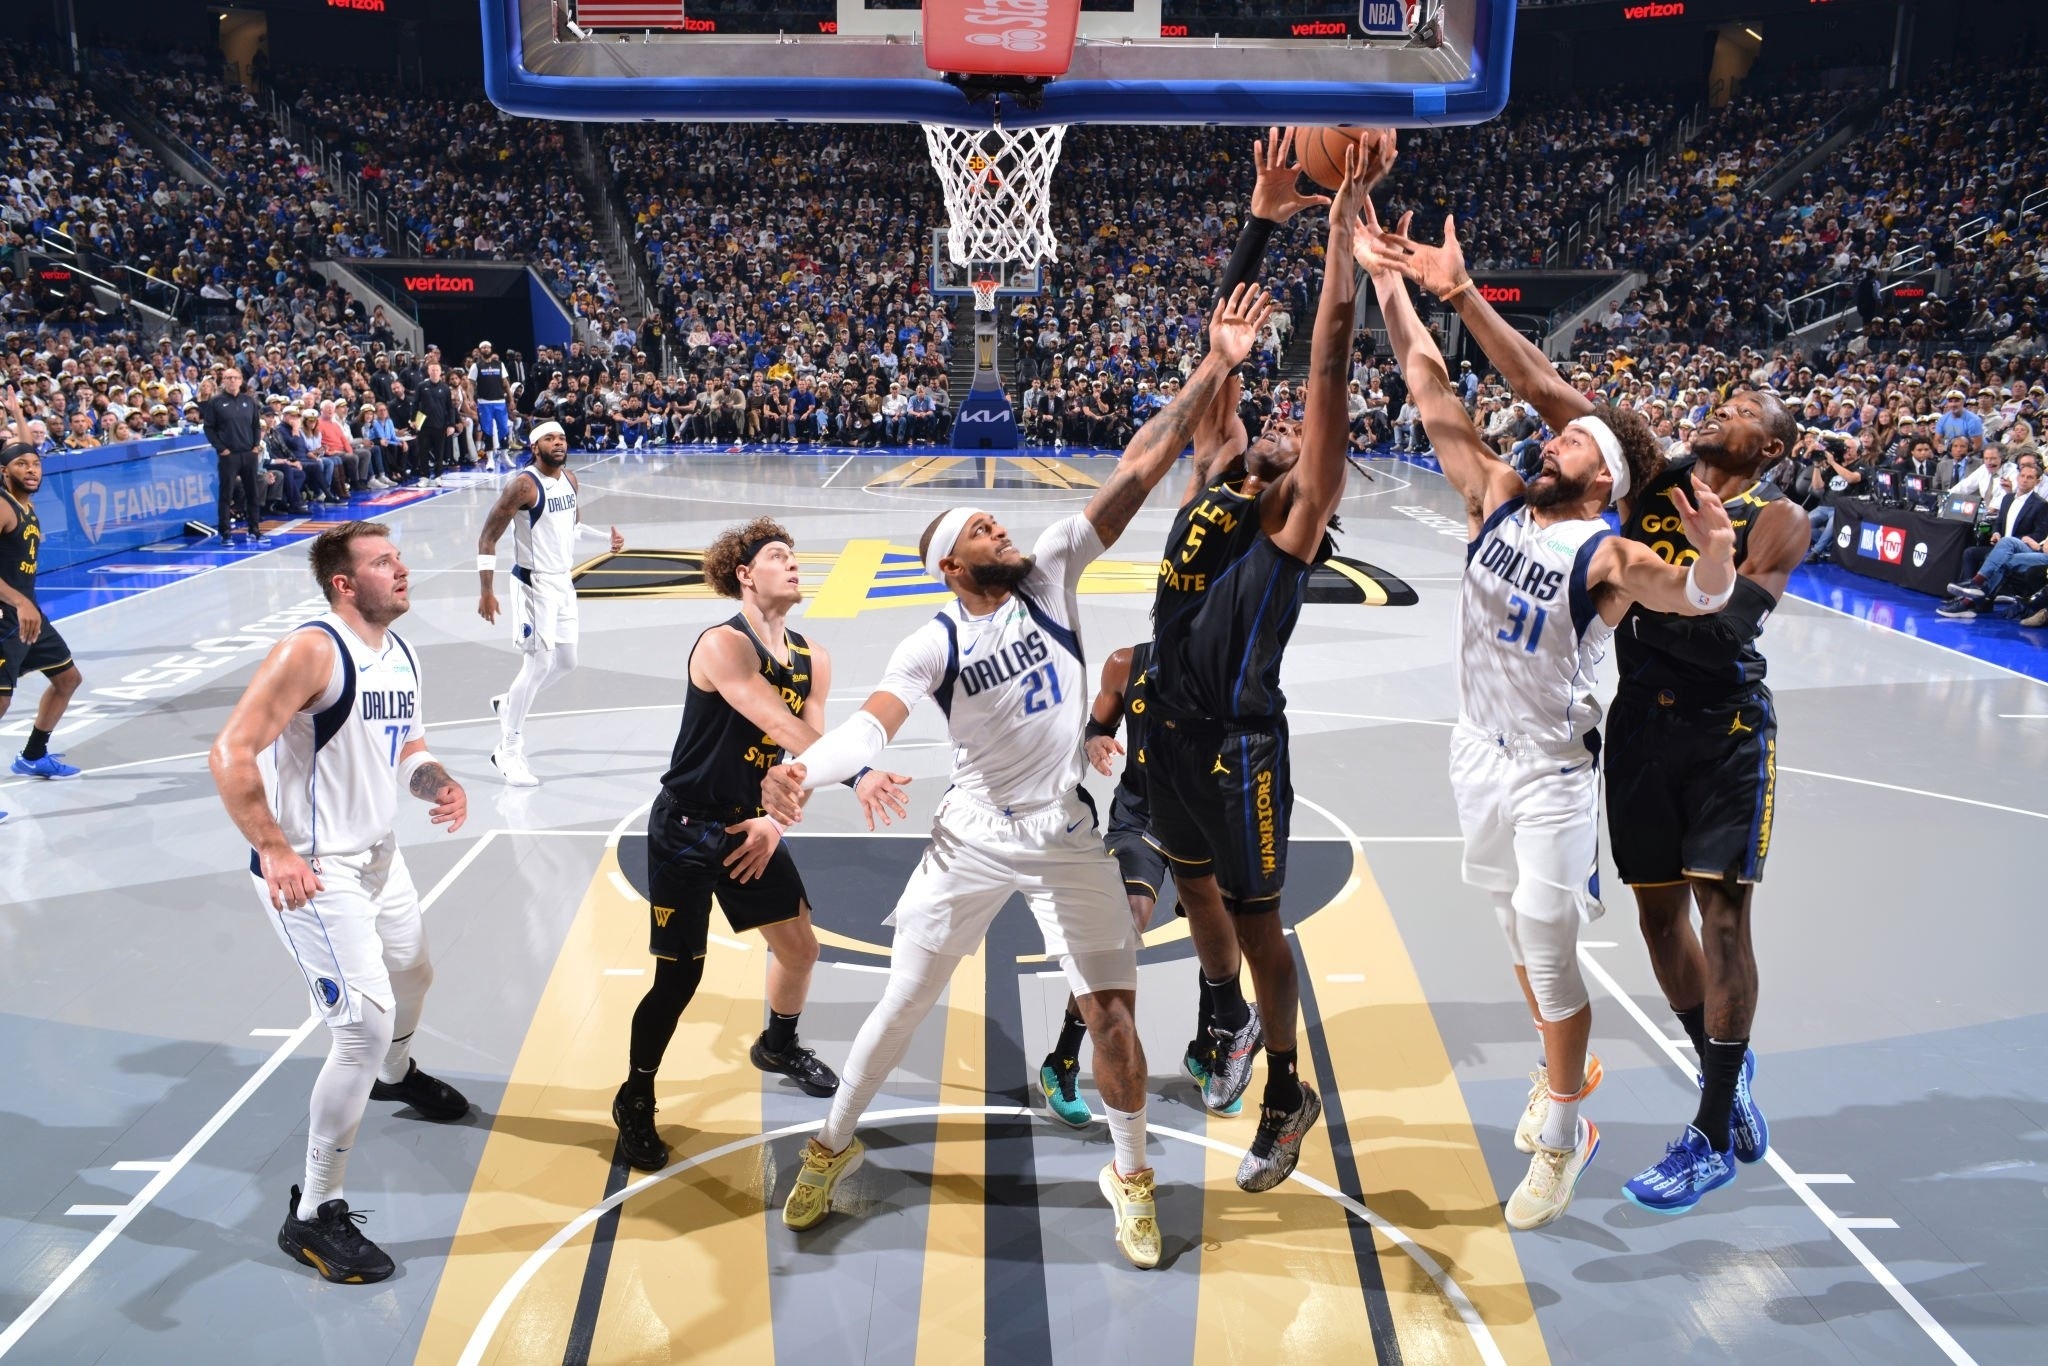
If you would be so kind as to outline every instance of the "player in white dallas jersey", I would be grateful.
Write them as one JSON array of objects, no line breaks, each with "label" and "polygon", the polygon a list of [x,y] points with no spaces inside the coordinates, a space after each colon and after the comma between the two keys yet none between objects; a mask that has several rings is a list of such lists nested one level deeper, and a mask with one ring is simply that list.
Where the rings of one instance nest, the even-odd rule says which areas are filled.
[{"label": "player in white dallas jersey", "polygon": [[[576,594],[572,576],[578,539],[586,535],[605,543],[605,535],[580,524],[577,478],[566,470],[567,438],[558,422],[539,423],[528,439],[535,462],[507,482],[491,509],[478,541],[478,565],[481,581],[478,614],[494,624],[501,606],[494,592],[495,548],[509,524],[514,536],[511,600],[516,643],[524,658],[509,691],[492,700],[500,721],[500,737],[490,759],[508,785],[524,788],[539,785],[524,757],[524,727],[541,688],[563,677],[575,667],[579,629]],[[622,535],[613,526],[607,543],[614,554],[625,547]]]},{"label": "player in white dallas jersey", "polygon": [[431,973],[419,899],[392,829],[400,789],[431,803],[430,820],[458,831],[466,816],[466,794],[426,749],[417,655],[389,626],[409,607],[406,569],[382,524],[357,521],[329,529],[313,541],[311,563],[331,611],[287,635],[266,657],[211,749],[210,766],[224,805],[249,844],[252,881],[330,1032],[330,1053],[313,1087],[304,1186],[295,1186],[278,1242],[284,1251],[337,1283],[374,1283],[392,1274],[392,1260],[359,1232],[341,1191],[348,1158],[368,1099],[400,1101],[423,1118],[447,1122],[468,1114],[468,1102],[453,1088],[421,1071],[409,1054]]},{"label": "player in white dallas jersey", "polygon": [[1053,525],[1023,556],[993,514],[954,508],[926,529],[920,551],[926,567],[956,598],[896,650],[881,683],[859,712],[802,752],[801,761],[766,773],[761,802],[785,823],[800,818],[800,791],[842,781],[874,762],[920,700],[932,697],[945,713],[954,749],[952,784],[934,816],[932,840],[897,904],[889,985],[853,1045],[829,1119],[807,1147],[783,1217],[792,1228],[811,1228],[829,1214],[833,1187],[862,1160],[855,1126],[961,961],[979,945],[996,913],[1014,893],[1022,893],[1043,933],[1047,957],[1060,961],[1095,1044],[1095,1075],[1116,1148],[1098,1183],[1116,1213],[1118,1247],[1141,1268],[1158,1264],[1160,1249],[1151,1170],[1145,1154],[1145,1062],[1133,1019],[1137,943],[1117,864],[1103,845],[1092,805],[1080,790],[1092,693],[1079,638],[1077,586],[1085,567],[1114,542],[1177,458],[1234,366],[1243,360],[1274,305],[1261,290],[1240,286],[1211,318],[1209,352],[1173,403],[1146,422],[1083,512]]},{"label": "player in white dallas jersey", "polygon": [[1489,893],[1544,1047],[1545,1063],[1517,1133],[1517,1146],[1532,1153],[1530,1170],[1506,1204],[1506,1220],[1517,1229],[1537,1228],[1561,1216],[1600,1141],[1597,1127],[1579,1115],[1580,1104],[1600,1080],[1599,1063],[1587,1057],[1592,1012],[1576,959],[1578,924],[1598,916],[1599,716],[1591,674],[1616,624],[1636,601],[1656,611],[1695,614],[1720,610],[1735,589],[1734,531],[1720,499],[1695,478],[1692,508],[1674,497],[1685,532],[1705,552],[1689,569],[1666,563],[1647,547],[1613,534],[1603,515],[1631,489],[1646,485],[1663,467],[1662,449],[1641,414],[1606,407],[1574,421],[1543,445],[1541,471],[1527,483],[1486,448],[1449,380],[1444,361],[1385,254],[1402,249],[1373,225],[1353,249],[1373,278],[1389,326],[1389,339],[1447,479],[1464,497],[1473,531],[1458,607],[1456,677],[1460,716],[1452,739],[1450,769],[1465,843],[1463,878]]}]

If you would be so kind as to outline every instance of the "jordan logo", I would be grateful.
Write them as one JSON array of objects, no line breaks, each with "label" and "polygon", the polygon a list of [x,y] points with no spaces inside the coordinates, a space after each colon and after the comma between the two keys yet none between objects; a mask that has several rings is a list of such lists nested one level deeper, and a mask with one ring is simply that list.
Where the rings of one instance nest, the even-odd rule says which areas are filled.
[{"label": "jordan logo", "polygon": [[1732,719],[1728,734],[1732,735],[1740,733],[1753,733],[1753,728],[1745,724],[1738,712]]},{"label": "jordan logo", "polygon": [[1223,774],[1227,775],[1230,771],[1222,764],[1220,755],[1214,760],[1214,766],[1210,772],[1212,774]]}]

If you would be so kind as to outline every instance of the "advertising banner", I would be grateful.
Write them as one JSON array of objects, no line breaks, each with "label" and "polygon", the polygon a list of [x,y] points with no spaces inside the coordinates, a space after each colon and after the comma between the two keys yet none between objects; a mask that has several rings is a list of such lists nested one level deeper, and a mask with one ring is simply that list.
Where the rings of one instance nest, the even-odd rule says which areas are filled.
[{"label": "advertising banner", "polygon": [[39,574],[74,566],[182,535],[186,520],[213,521],[217,496],[217,457],[203,437],[194,435],[157,438],[44,458],[44,482],[34,501],[44,536],[37,563]]}]

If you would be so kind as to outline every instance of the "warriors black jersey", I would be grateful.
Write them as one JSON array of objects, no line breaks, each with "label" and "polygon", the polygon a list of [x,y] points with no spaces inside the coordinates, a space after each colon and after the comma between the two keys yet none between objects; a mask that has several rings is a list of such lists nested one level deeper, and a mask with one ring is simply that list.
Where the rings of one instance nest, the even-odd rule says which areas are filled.
[{"label": "warriors black jersey", "polygon": [[[39,550],[42,537],[38,516],[31,505],[0,488],[0,495],[15,514],[16,524],[12,531],[0,536],[0,581],[34,602]],[[12,619],[13,609],[0,604],[0,619]]]},{"label": "warriors black jersey", "polygon": [[[1695,698],[1702,694],[1725,693],[1763,682],[1767,663],[1753,641],[1725,646],[1725,658],[1703,661],[1699,653],[1706,643],[1689,635],[1683,654],[1666,647],[1670,624],[1681,619],[1633,605],[1615,631],[1621,685],[1628,689],[1677,690]],[[1621,531],[1629,539],[1647,546],[1668,563],[1687,566],[1698,558],[1698,551],[1688,540],[1677,512],[1673,487],[1682,484],[1689,489],[1694,460],[1688,458],[1675,462],[1631,499],[1631,514]],[[1759,481],[1725,503],[1736,537],[1735,560],[1739,566],[1746,556],[1750,532],[1764,507],[1785,497],[1774,483]]]},{"label": "warriors black jersey", "polygon": [[[688,681],[685,708],[669,769],[661,781],[666,796],[681,809],[721,811],[734,806],[758,813],[763,773],[782,759],[783,748],[715,691],[701,689]],[[787,631],[788,663],[774,658],[742,613],[734,616],[723,626],[743,633],[756,650],[761,674],[781,696],[793,715],[800,712],[810,692],[812,671],[807,641],[795,631]]]},{"label": "warriors black jersey", "polygon": [[1146,745],[1149,721],[1148,712],[1154,651],[1153,643],[1141,642],[1132,646],[1128,678],[1122,698],[1122,719],[1124,723],[1125,767],[1113,796],[1108,826],[1110,830],[1131,829],[1146,831],[1149,825],[1146,792]]},{"label": "warriors black jersey", "polygon": [[[1216,483],[1181,508],[1169,534],[1154,603],[1155,656],[1149,705],[1168,717],[1254,720],[1278,716],[1285,705],[1278,679],[1282,653],[1296,623],[1312,566],[1281,551],[1260,531],[1259,495],[1244,495],[1240,484]],[[1328,554],[1327,537],[1317,559]]]}]

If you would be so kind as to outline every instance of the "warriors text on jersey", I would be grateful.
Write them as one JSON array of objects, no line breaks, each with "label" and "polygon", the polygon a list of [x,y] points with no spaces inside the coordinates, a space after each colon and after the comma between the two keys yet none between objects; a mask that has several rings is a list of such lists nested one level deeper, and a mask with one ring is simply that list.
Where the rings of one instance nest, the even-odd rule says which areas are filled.
[{"label": "warriors text on jersey", "polygon": [[513,522],[515,575],[522,569],[532,574],[569,574],[575,566],[574,547],[577,531],[577,491],[565,472],[558,477],[548,477],[531,465],[519,477],[532,479],[538,488],[536,502],[516,515]]},{"label": "warriors text on jersey", "polygon": [[[12,530],[0,536],[0,582],[34,602],[39,552],[42,535],[38,516],[31,504],[0,488],[0,495],[14,511],[16,524]],[[11,617],[14,609],[0,604],[0,620]]]},{"label": "warriors text on jersey", "polygon": [[952,785],[958,791],[994,808],[1023,810],[1063,799],[1079,786],[1085,766],[1084,733],[1091,698],[1078,631],[1077,585],[1084,568],[1103,552],[1102,541],[1084,515],[1075,515],[1051,526],[1033,546],[1034,568],[1006,601],[987,617],[969,617],[957,598],[897,648],[878,687],[913,708],[928,695],[945,711],[954,751]]},{"label": "warriors text on jersey", "polygon": [[[683,810],[721,811],[741,807],[748,816],[759,812],[762,775],[782,759],[782,747],[714,690],[705,690],[688,680],[684,713],[662,788],[670,801]],[[812,688],[811,653],[804,636],[786,630],[788,660],[776,659],[741,612],[715,629],[733,629],[744,635],[755,649],[761,674],[794,714],[800,713]]]},{"label": "warriors text on jersey", "polygon": [[1133,829],[1143,832],[1148,829],[1146,790],[1146,743],[1148,736],[1151,676],[1155,648],[1150,641],[1132,645],[1128,679],[1124,689],[1121,708],[1125,725],[1125,766],[1113,796],[1108,826],[1110,830]]},{"label": "warriors text on jersey", "polygon": [[298,629],[326,633],[335,646],[331,677],[319,697],[290,719],[282,735],[258,758],[271,811],[292,849],[304,857],[358,854],[391,837],[399,787],[397,773],[400,753],[407,743],[424,735],[419,674],[414,653],[396,632],[387,630],[381,651],[362,641],[340,617],[328,612]]},{"label": "warriors text on jersey", "polygon": [[[1767,663],[1752,641],[1715,648],[1689,632],[1681,640],[1669,627],[1676,618],[1635,605],[1629,611],[1616,631],[1620,679],[1623,687],[1675,691],[1696,698],[1703,693],[1716,696],[1763,682]],[[1674,502],[1673,487],[1689,487],[1694,460],[1676,461],[1631,499],[1631,513],[1622,534],[1653,549],[1667,564],[1690,565],[1699,555],[1685,535]],[[1739,566],[1746,556],[1750,532],[1765,506],[1786,496],[1773,483],[1759,481],[1724,503],[1735,534],[1735,561]],[[1713,655],[1702,658],[1701,649],[1713,649]]]},{"label": "warriors text on jersey", "polygon": [[1492,735],[1527,737],[1548,748],[1563,749],[1581,741],[1598,723],[1601,708],[1592,694],[1592,672],[1613,630],[1599,617],[1587,579],[1588,567],[1599,544],[1613,533],[1602,519],[1566,520],[1539,526],[1519,496],[1495,509],[1470,547],[1458,603],[1456,673],[1461,725]]},{"label": "warriors text on jersey", "polygon": [[1179,718],[1256,719],[1276,717],[1285,707],[1278,677],[1282,654],[1297,620],[1311,566],[1281,551],[1260,531],[1260,494],[1246,496],[1239,485],[1219,482],[1205,489],[1179,511],[1169,534],[1153,607],[1156,652],[1150,702],[1161,715]]}]

